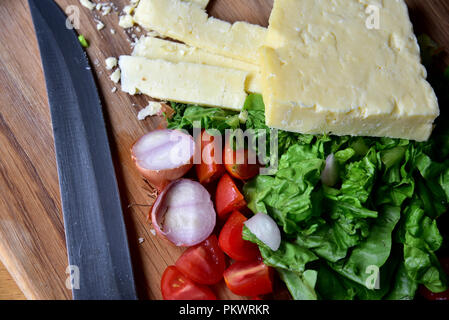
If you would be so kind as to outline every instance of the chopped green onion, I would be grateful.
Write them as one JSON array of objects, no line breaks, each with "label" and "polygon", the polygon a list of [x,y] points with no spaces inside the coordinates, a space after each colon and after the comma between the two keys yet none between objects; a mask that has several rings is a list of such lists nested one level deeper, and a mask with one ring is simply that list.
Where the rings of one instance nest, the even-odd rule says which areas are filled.
[{"label": "chopped green onion", "polygon": [[87,40],[83,35],[79,35],[78,38],[78,39],[80,43],[84,48],[88,48],[89,46],[89,44]]}]

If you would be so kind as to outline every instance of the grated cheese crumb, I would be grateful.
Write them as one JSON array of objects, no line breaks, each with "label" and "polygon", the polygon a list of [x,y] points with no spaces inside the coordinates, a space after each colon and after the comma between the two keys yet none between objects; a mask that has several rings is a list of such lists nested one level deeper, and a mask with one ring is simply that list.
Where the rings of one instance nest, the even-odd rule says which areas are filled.
[{"label": "grated cheese crumb", "polygon": [[102,9],[102,14],[103,16],[107,15],[111,12],[112,8],[110,5],[105,5],[107,6],[103,6]]},{"label": "grated cheese crumb", "polygon": [[126,15],[121,16],[119,22],[119,26],[126,29],[129,28],[133,27],[135,22],[132,16],[128,14]]},{"label": "grated cheese crumb", "polygon": [[114,83],[118,83],[119,82],[121,77],[121,73],[120,69],[115,70],[111,75],[110,78]]},{"label": "grated cheese crumb", "polygon": [[108,70],[112,70],[112,69],[117,66],[117,62],[118,62],[116,58],[114,57],[110,57],[105,60],[106,69]]},{"label": "grated cheese crumb", "polygon": [[143,120],[147,117],[149,116],[153,116],[160,112],[162,107],[161,103],[152,101],[150,102],[149,102],[148,106],[141,110],[140,111],[138,114],[138,120]]},{"label": "grated cheese crumb", "polygon": [[105,26],[101,21],[98,21],[97,25],[96,26],[96,27],[98,31],[102,30]]},{"label": "grated cheese crumb", "polygon": [[116,33],[115,29],[110,29],[111,34],[115,35],[114,34]]},{"label": "grated cheese crumb", "polygon": [[151,228],[150,231],[150,233],[154,236],[156,236],[156,231],[155,230]]},{"label": "grated cheese crumb", "polygon": [[97,6],[89,0],[80,0],[81,5],[85,7],[90,10],[92,10]]},{"label": "grated cheese crumb", "polygon": [[140,245],[142,243],[146,240],[144,238],[139,238],[138,240]]},{"label": "grated cheese crumb", "polygon": [[115,88],[114,86],[111,90],[112,93],[115,93],[117,90],[116,86]]},{"label": "grated cheese crumb", "polygon": [[135,6],[131,5],[128,5],[123,8],[123,12],[128,15],[132,14],[133,10],[134,12]]}]

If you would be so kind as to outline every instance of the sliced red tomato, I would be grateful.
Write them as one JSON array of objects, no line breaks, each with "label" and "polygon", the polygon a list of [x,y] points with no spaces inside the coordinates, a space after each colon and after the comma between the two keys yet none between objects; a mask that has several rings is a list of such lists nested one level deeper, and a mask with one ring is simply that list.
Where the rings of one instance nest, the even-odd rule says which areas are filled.
[{"label": "sliced red tomato", "polygon": [[[215,137],[211,135],[204,129],[201,134],[197,139],[196,143],[198,150],[201,150],[201,163],[195,165],[197,175],[199,182],[203,184],[207,184],[221,177],[221,175],[226,171],[222,163],[222,156],[217,156],[218,162],[215,155],[215,150],[218,145],[215,140]],[[219,146],[221,149],[221,142]]]},{"label": "sliced red tomato", "polygon": [[223,277],[223,273],[226,267],[226,259],[224,254],[220,247],[216,235],[211,235],[210,237],[201,243],[186,250],[177,261],[175,265],[180,272],[190,279],[200,284],[209,285],[218,283]]},{"label": "sliced red tomato", "polygon": [[[442,301],[445,300],[449,300],[449,289],[443,292],[439,293],[434,293],[429,290],[425,286],[421,285],[419,289],[420,294],[426,299],[429,300],[433,301],[438,300]],[[445,258],[440,259],[440,262],[442,267],[445,272],[449,275],[449,257]]]},{"label": "sliced red tomato", "polygon": [[247,149],[242,148],[235,150],[230,146],[229,142],[227,142],[224,149],[224,161],[225,167],[228,173],[235,178],[243,180],[247,180],[252,178],[259,174],[260,167],[257,163],[257,155],[255,151]]},{"label": "sliced red tomato", "polygon": [[246,206],[246,202],[243,196],[232,179],[229,175],[225,173],[220,179],[217,186],[215,198],[215,203],[218,216],[223,219],[226,219],[229,214],[235,210],[238,210]]},{"label": "sliced red tomato", "polygon": [[260,253],[257,245],[251,242],[247,241],[242,238],[242,232],[244,223],[247,219],[244,215],[237,211],[234,211],[228,219],[222,229],[219,236],[219,244],[222,250],[230,257],[235,260],[240,261],[253,261],[257,259],[260,255]]},{"label": "sliced red tomato", "polygon": [[226,284],[231,291],[236,294],[242,296],[254,296],[267,294],[273,292],[272,269],[264,264],[263,262],[256,260],[258,261],[246,262],[236,262],[224,271],[224,277]]},{"label": "sliced red tomato", "polygon": [[427,300],[434,301],[445,301],[449,300],[449,290],[439,293],[434,293],[432,292],[424,286],[422,284],[419,289],[420,294]]},{"label": "sliced red tomato", "polygon": [[209,287],[195,283],[186,277],[174,266],[169,266],[164,272],[161,282],[161,289],[164,300],[216,300],[216,297]]}]

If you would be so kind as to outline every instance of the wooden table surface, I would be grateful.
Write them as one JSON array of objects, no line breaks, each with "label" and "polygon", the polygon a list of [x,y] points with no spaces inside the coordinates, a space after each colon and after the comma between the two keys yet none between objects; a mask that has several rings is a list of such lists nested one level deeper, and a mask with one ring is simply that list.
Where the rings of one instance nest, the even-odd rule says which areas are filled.
[{"label": "wooden table surface", "polygon": [[24,295],[10,274],[6,269],[3,264],[0,263],[0,300],[21,300],[26,299]]},{"label": "wooden table surface", "polygon": [[[17,290],[4,268],[0,265],[0,299],[26,298],[33,299],[71,299],[71,291],[65,288],[67,260],[53,143],[52,129],[39,53],[26,0],[0,0],[0,116],[0,259],[11,273],[24,295]],[[110,71],[105,70],[104,61],[107,57],[130,53],[132,36],[118,26],[118,13],[114,12],[105,17],[98,15],[107,27],[99,32],[93,19],[95,13],[79,6],[79,0],[55,0],[63,9],[72,4],[80,7],[81,26],[79,32],[87,37],[91,45],[87,51],[92,62],[104,108],[120,190],[139,295],[143,298],[160,299],[159,280],[166,266],[173,263],[182,251],[152,235],[147,219],[147,207],[135,206],[128,208],[129,204],[150,204],[153,200],[130,158],[129,149],[135,140],[156,126],[153,120],[137,121],[137,112],[148,103],[148,98],[143,96],[132,97],[119,91],[112,94],[111,89],[116,86],[109,80]],[[449,0],[409,0],[412,18],[419,33],[424,31],[440,44],[446,52],[449,47]],[[245,20],[266,26],[273,0],[212,0],[207,10],[214,16],[230,21]],[[236,298],[221,283],[215,289],[221,298]],[[116,0],[117,9],[121,10],[128,0]],[[138,238],[143,238],[144,242],[140,243]],[[117,31],[113,35],[111,29]]]}]

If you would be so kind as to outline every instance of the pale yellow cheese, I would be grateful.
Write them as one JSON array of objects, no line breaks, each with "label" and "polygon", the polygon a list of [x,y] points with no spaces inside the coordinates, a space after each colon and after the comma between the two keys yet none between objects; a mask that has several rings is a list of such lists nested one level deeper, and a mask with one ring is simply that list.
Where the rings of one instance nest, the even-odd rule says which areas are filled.
[{"label": "pale yellow cheese", "polygon": [[196,4],[200,6],[201,8],[205,9],[207,6],[209,2],[209,0],[182,0],[185,1],[191,1],[191,2]]},{"label": "pale yellow cheese", "polygon": [[117,84],[120,80],[121,76],[121,72],[120,69],[116,69],[110,76],[110,78],[113,82]]},{"label": "pale yellow cheese", "polygon": [[201,48],[214,53],[252,63],[257,65],[257,51],[264,41],[266,34],[266,29],[262,27],[244,22],[236,22],[233,24],[208,16],[204,10],[194,3],[177,0],[141,0],[135,11],[134,20],[146,29],[156,31],[166,37],[170,37],[183,42],[191,46]]},{"label": "pale yellow cheese", "polygon": [[92,10],[97,6],[89,0],[80,0],[81,5],[89,9],[90,10]]},{"label": "pale yellow cheese", "polygon": [[246,98],[245,87],[245,83],[248,73],[244,71],[201,64],[189,63],[183,62],[175,63],[159,59],[148,59],[143,57],[121,56],[119,60],[119,65],[121,72],[121,81],[122,91],[132,94],[141,93],[148,95],[154,98],[192,104],[197,104],[207,106],[216,106],[236,110],[241,110],[244,104]]},{"label": "pale yellow cheese", "polygon": [[[266,121],[269,126],[291,131],[314,134],[330,133],[340,135],[384,136],[425,141],[431,133],[434,121],[439,114],[437,99],[433,90],[426,80],[426,71],[420,62],[419,48],[413,32],[406,5],[403,0],[275,0],[265,47],[261,49],[261,63],[263,95],[266,106]],[[379,29],[372,28],[373,11],[369,4],[379,7]]]},{"label": "pale yellow cheese", "polygon": [[179,43],[148,36],[139,39],[134,47],[132,55],[144,57],[151,59],[161,59],[173,62],[186,62],[210,65],[241,70],[248,72],[248,77],[246,81],[246,89],[248,92],[261,93],[259,67],[253,64],[211,53],[202,49],[192,47]]},{"label": "pale yellow cheese", "polygon": [[150,101],[148,104],[148,106],[141,110],[139,112],[137,116],[138,120],[143,121],[141,120],[145,120],[148,117],[153,116],[161,112],[162,108],[162,104],[159,102]]},{"label": "pale yellow cheese", "polygon": [[135,22],[133,18],[130,14],[125,14],[127,15],[120,16],[119,21],[119,26],[125,29],[133,27]]}]

